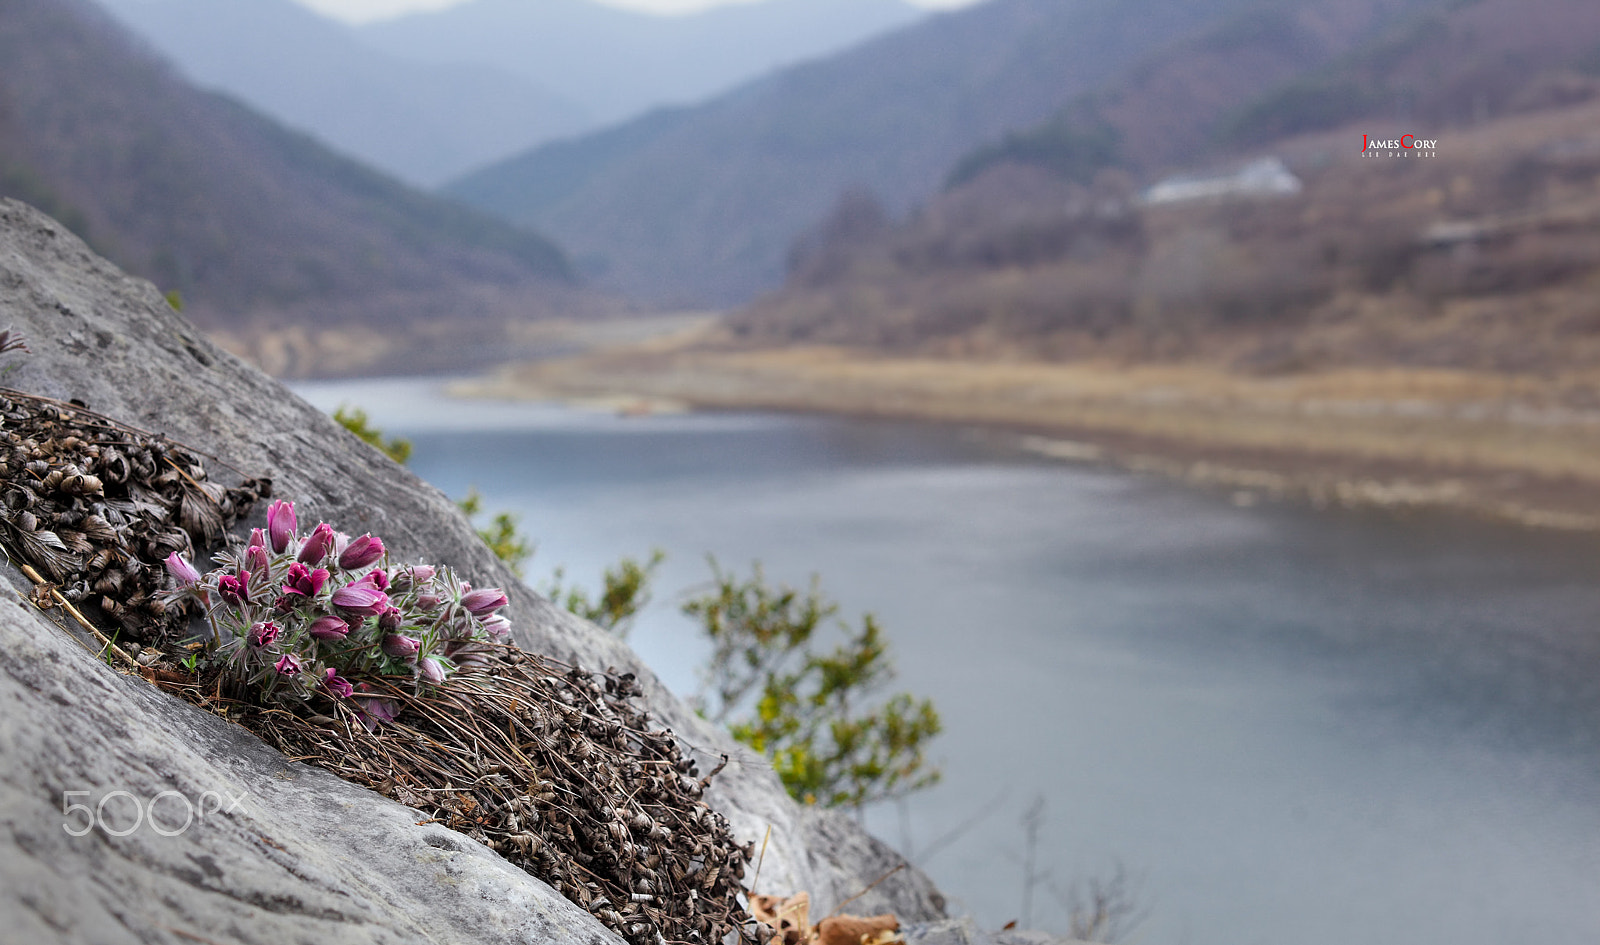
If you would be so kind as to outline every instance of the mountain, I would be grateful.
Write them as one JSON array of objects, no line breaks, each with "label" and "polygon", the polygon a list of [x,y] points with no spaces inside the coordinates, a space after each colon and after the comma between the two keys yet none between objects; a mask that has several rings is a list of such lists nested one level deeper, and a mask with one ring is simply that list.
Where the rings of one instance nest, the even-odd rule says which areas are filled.
[{"label": "mountain", "polygon": [[351,28],[318,15],[289,0],[99,0],[115,15],[178,66],[194,84],[229,93],[292,127],[311,133],[329,146],[419,185],[431,186],[544,141],[576,132],[592,124],[583,108],[517,74],[477,64],[419,62],[389,55],[365,45]]},{"label": "mountain", "polygon": [[1284,83],[1242,106],[1222,131],[1222,141],[1243,148],[1287,135],[1342,126],[1358,120],[1394,126],[1468,127],[1510,113],[1587,98],[1588,84],[1573,74],[1600,70],[1600,5],[1580,0],[1530,0],[1526,4],[1495,0],[1457,0],[1294,82]]},{"label": "mountain", "polygon": [[1402,27],[1408,32],[1419,16],[1443,5],[1437,0],[1285,0],[1233,14],[1157,51],[1099,88],[1075,97],[1047,120],[1032,127],[1014,130],[964,156],[951,171],[951,184],[973,179],[987,167],[1008,161],[1045,167],[1086,182],[1100,168],[1115,165],[1144,177],[1204,161],[1207,155],[1227,150],[1227,138],[1245,106],[1263,93],[1337,63]]},{"label": "mountain", "polygon": [[925,14],[902,0],[771,0],[722,6],[691,15],[659,16],[624,10],[588,0],[473,0],[441,11],[414,14],[361,27],[358,34],[376,48],[410,60],[440,63],[471,63],[492,66],[552,90],[587,109],[598,124],[611,124],[656,106],[699,101],[780,67],[843,49],[869,37],[908,24]]},{"label": "mountain", "polygon": [[937,191],[960,155],[1008,130],[1037,122],[1080,94],[1091,91],[1152,52],[1245,6],[1248,0],[994,0],[956,12],[941,14],[823,60],[795,66],[696,107],[644,118],[593,137],[545,146],[449,184],[447,191],[507,218],[551,232],[604,284],[646,297],[682,304],[735,303],[782,282],[784,255],[796,233],[820,220],[840,191],[856,186],[872,191],[896,214]]},{"label": "mountain", "polygon": [[[1593,288],[1600,272],[1600,9],[1589,0],[1480,0],[1434,6],[1276,85],[1231,81],[1164,100],[1146,94],[1154,75],[1199,75],[1209,42],[1196,39],[1075,112],[1103,125],[1076,124],[1060,115],[963,160],[962,181],[899,225],[858,195],[842,199],[825,223],[796,245],[787,286],[730,317],[733,336],[756,345],[835,344],[921,354],[1069,359],[1197,360],[1252,372],[1400,366],[1556,375],[1600,366]],[[1145,141],[1085,175],[1069,158],[1086,152],[1071,141],[1106,129],[1118,141]],[[1264,77],[1283,70],[1282,60],[1265,53],[1289,33],[1275,26],[1225,56],[1232,63],[1257,62]],[[1141,189],[1139,181],[1183,153],[1206,162],[1161,188]],[[1189,110],[1189,121],[1172,123],[1182,148],[1139,137],[1172,108]],[[1362,151],[1363,138],[1400,139],[1405,133],[1436,143],[1425,150]],[[1360,95],[1309,95],[1315,89],[1366,90]],[[1201,102],[1217,88],[1233,88],[1233,98]]]},{"label": "mountain", "polygon": [[317,333],[341,329],[350,357],[379,369],[417,330],[458,337],[586,303],[560,250],[546,239],[413,189],[293,133],[228,98],[194,90],[88,0],[5,0],[0,23],[0,194],[18,197],[56,215],[121,266],[181,294],[187,314],[203,327],[232,331],[298,332],[308,356],[331,357],[314,343]]}]

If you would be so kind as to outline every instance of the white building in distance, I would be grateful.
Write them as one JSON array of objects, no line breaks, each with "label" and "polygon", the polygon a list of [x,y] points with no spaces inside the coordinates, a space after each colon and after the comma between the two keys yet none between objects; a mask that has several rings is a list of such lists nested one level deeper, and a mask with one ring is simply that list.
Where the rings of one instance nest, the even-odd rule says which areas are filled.
[{"label": "white building in distance", "polygon": [[1302,190],[1302,183],[1278,157],[1268,156],[1250,162],[1233,172],[1209,175],[1177,175],[1158,182],[1143,193],[1143,203],[1158,204],[1212,198],[1243,197],[1260,197],[1297,194]]}]

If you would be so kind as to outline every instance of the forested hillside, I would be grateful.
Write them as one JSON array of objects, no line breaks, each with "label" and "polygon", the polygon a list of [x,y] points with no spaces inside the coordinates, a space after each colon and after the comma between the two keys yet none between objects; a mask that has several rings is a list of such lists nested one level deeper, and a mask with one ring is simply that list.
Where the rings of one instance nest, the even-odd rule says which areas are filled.
[{"label": "forested hillside", "polygon": [[408,187],[290,132],[232,100],[194,90],[88,0],[8,0],[0,24],[0,193],[23,199],[57,216],[119,264],[182,296],[186,312],[204,327],[240,332],[357,326],[383,337],[382,345],[348,340],[352,348],[387,354],[416,326],[502,324],[556,311],[582,310],[594,303],[578,289],[561,250],[541,237]]}]

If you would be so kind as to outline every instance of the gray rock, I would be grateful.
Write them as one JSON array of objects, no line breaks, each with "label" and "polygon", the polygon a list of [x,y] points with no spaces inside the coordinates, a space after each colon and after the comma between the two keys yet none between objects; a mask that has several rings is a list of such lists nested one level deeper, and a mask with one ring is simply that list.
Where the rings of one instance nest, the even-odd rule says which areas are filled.
[{"label": "gray rock", "polygon": [[[416,812],[279,755],[242,730],[111,670],[13,593],[0,594],[0,833],[0,939],[35,942],[180,942],[619,941],[586,914],[489,850],[435,825],[418,826]],[[506,587],[521,646],[592,668],[636,672],[653,713],[699,751],[704,766],[725,752],[733,759],[707,798],[734,823],[739,839],[758,841],[772,829],[761,879],[763,891],[809,890],[822,915],[900,863],[898,856],[843,817],[796,806],[767,765],[694,715],[621,642],[527,590],[488,550],[446,496],[370,448],[263,374],[214,346],[168,306],[152,285],[121,273],[53,221],[17,201],[0,200],[0,326],[16,325],[34,353],[0,355],[6,386],[72,400],[274,480],[277,495],[295,499],[302,520],[325,519],[352,533],[372,531],[402,558],[448,564],[479,584]],[[147,802],[166,789],[195,801],[207,790],[246,798],[232,814],[216,814],[169,839],[144,826],[122,839],[97,829],[78,839],[63,830],[62,792],[82,790],[92,804],[119,789]],[[942,918],[944,902],[925,875],[907,867],[850,906],[852,912],[896,911],[906,922]],[[116,829],[133,810],[127,798],[113,798],[105,807]],[[162,805],[163,823],[181,822],[182,805],[169,795]],[[13,587],[26,591],[26,580],[7,568]],[[214,478],[227,478],[221,462],[210,462]]]},{"label": "gray rock", "polygon": [[980,931],[969,916],[933,922],[904,924],[901,932],[909,945],[1092,945],[1081,941],[1034,930],[1004,930],[996,932]]}]

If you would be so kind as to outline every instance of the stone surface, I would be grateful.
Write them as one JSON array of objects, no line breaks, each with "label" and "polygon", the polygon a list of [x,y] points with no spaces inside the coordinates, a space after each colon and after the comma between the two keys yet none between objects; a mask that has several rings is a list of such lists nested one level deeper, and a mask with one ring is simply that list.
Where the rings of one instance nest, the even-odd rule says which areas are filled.
[{"label": "stone surface", "polygon": [[[416,812],[279,755],[242,730],[112,671],[11,591],[0,607],[0,924],[20,942],[161,942],[618,941],[590,917],[486,848],[435,825],[416,825]],[[653,713],[699,751],[705,768],[722,752],[734,757],[707,798],[729,817],[742,841],[773,831],[762,872],[762,891],[807,889],[821,916],[900,863],[897,855],[838,814],[801,808],[788,798],[769,766],[693,715],[624,644],[523,587],[487,549],[446,496],[364,444],[265,375],[215,347],[169,307],[152,285],[119,272],[52,220],[15,201],[0,200],[0,327],[15,325],[34,353],[0,355],[4,385],[65,400],[74,398],[132,425],[167,435],[249,474],[271,476],[278,496],[295,500],[302,520],[326,519],[347,532],[379,534],[398,557],[448,564],[477,584],[506,587],[521,646],[586,666],[635,672]],[[63,830],[63,791],[90,790],[90,804],[119,789],[147,802],[166,789],[196,801],[205,790],[247,797],[233,814],[214,815],[169,839],[144,826],[122,839],[98,829],[74,839]],[[942,918],[943,900],[924,875],[907,867],[852,904],[853,913],[897,912],[905,922]],[[115,830],[133,817],[127,798],[113,798],[105,807]],[[183,806],[170,796],[162,802],[163,824],[182,821]],[[27,592],[21,575],[7,569],[13,590]],[[228,479],[223,462],[211,460],[212,477]]]},{"label": "stone surface", "polygon": [[902,934],[908,945],[1093,945],[1082,941],[1031,930],[1004,930],[996,932],[986,932],[978,929],[970,916],[931,922],[902,924]]}]

